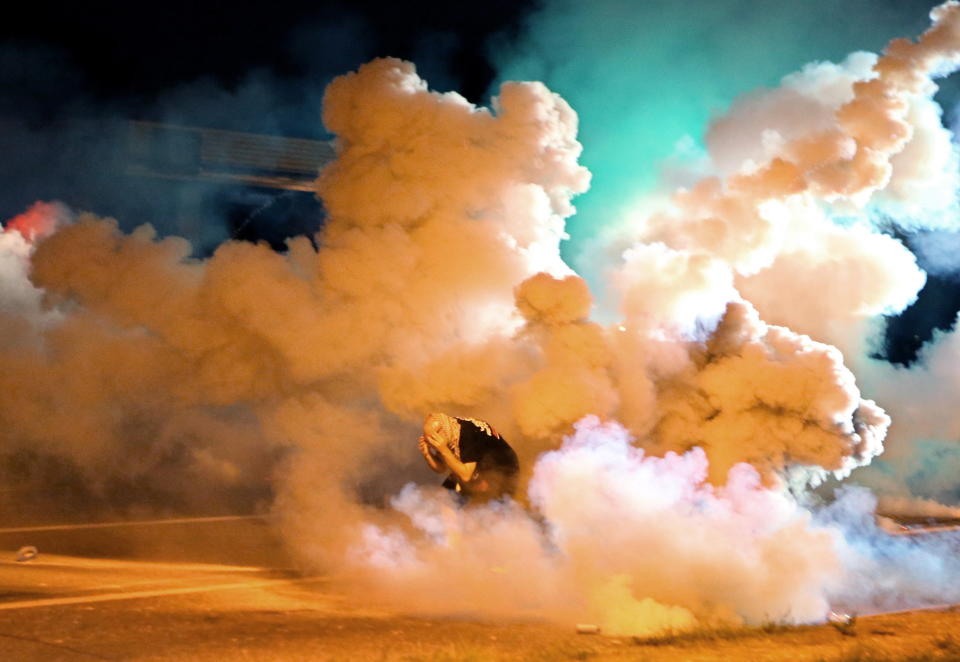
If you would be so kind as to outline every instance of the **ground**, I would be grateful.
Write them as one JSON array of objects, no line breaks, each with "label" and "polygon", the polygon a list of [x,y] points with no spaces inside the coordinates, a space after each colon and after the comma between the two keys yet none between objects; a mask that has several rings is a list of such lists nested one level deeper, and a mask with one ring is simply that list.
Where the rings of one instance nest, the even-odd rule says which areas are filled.
[{"label": "ground", "polygon": [[[597,662],[629,660],[751,661],[960,660],[960,611],[944,610],[861,617],[846,632],[829,625],[806,627],[770,627],[649,640],[577,633],[571,624],[488,620],[467,615],[442,617],[415,616],[372,607],[346,597],[331,579],[305,576],[285,567],[215,563],[214,553],[197,541],[230,543],[230,532],[253,542],[245,553],[251,559],[277,551],[276,559],[284,558],[262,522],[234,521],[195,526],[159,525],[152,531],[168,543],[163,556],[180,556],[174,561],[137,558],[106,558],[95,541],[129,551],[148,547],[149,530],[137,530],[138,545],[119,544],[125,534],[117,531],[47,532],[30,535],[41,554],[30,562],[17,562],[11,539],[25,534],[0,536],[0,660],[14,662],[80,662],[86,660],[225,662],[293,662],[308,661],[393,662],[516,661],[589,660]],[[88,551],[87,556],[44,552],[44,547],[62,552]],[[189,555],[200,557],[203,563],[186,561]]]}]

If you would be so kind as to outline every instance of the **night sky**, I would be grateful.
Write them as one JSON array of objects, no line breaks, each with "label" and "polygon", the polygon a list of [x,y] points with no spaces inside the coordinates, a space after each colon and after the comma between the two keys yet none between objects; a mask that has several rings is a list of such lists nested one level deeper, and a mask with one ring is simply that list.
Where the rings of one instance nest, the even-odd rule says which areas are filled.
[{"label": "night sky", "polygon": [[[160,4],[120,3],[25,3],[0,25],[3,44],[1,113],[44,121],[67,113],[80,114],[110,110],[145,117],[156,114],[158,100],[186,85],[202,83],[235,92],[250,75],[268,77],[277,91],[287,83],[308,81],[312,90],[289,94],[290,106],[306,100],[331,77],[374,57],[390,55],[416,61],[430,79],[455,88],[472,100],[481,101],[496,74],[488,56],[488,40],[493,34],[508,39],[534,5],[530,0],[493,0],[485,3],[389,2],[371,0],[296,2],[285,0],[267,3],[238,2],[223,7],[177,0]],[[306,106],[294,109],[274,109],[274,113],[288,111],[281,121],[291,123],[315,124],[319,108]]]}]

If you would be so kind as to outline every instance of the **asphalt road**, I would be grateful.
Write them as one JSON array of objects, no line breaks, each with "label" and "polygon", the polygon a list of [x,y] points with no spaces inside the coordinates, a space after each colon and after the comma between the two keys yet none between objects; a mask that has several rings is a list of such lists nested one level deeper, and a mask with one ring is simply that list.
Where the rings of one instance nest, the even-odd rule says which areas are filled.
[{"label": "asphalt road", "polygon": [[[942,633],[958,631],[957,612],[936,615],[908,614],[870,622],[857,642],[828,626],[704,643],[697,649],[662,646],[640,648],[629,638],[581,636],[570,626],[542,623],[499,622],[463,615],[422,619],[378,609],[343,594],[329,577],[306,577],[290,568],[290,561],[265,520],[252,518],[216,519],[85,527],[62,526],[0,531],[0,662],[80,662],[86,660],[116,660],[126,662],[287,662],[339,660],[354,662],[452,662],[456,660],[505,660],[512,662],[567,660],[675,660],[780,659],[827,659],[851,644],[875,641],[885,647],[895,643],[909,651],[925,645],[943,648]],[[36,545],[40,555],[27,562],[16,562],[16,550],[23,545]]]},{"label": "asphalt road", "polygon": [[629,637],[582,636],[573,627],[543,623],[499,621],[462,615],[443,618],[419,618],[381,611],[345,598],[324,577],[303,578],[287,572],[250,567],[101,560],[45,555],[29,563],[3,562],[0,566],[0,659],[4,662],[340,662],[565,662],[576,660],[595,662],[727,662],[731,660],[762,660],[766,662],[809,662],[840,659],[912,660],[929,653],[924,659],[960,659],[960,641],[951,636],[960,628],[960,613],[948,611],[904,614],[861,619],[852,637],[828,625],[768,630],[761,628],[699,640],[645,643]]},{"label": "asphalt road", "polygon": [[[291,561],[265,519],[254,517],[221,517],[181,520],[26,527],[0,529],[0,662],[100,659],[119,660],[150,659],[191,660],[194,652],[215,641],[230,649],[234,638],[231,627],[222,627],[220,616],[211,618],[210,613],[230,613],[240,621],[293,605],[299,610],[315,611],[329,602],[317,588],[325,582],[320,578],[306,578],[291,569]],[[38,557],[26,562],[17,561],[17,550],[25,546],[37,547]],[[300,595],[292,604],[287,595]]]},{"label": "asphalt road", "polygon": [[97,558],[220,564],[274,567],[290,567],[291,560],[266,518],[253,516],[237,516],[118,522],[0,528],[0,549],[16,550],[24,546],[36,546],[42,553]]},{"label": "asphalt road", "polygon": [[0,551],[0,662],[78,662],[86,660],[117,660],[127,662],[216,662],[239,661],[286,662],[340,660],[353,662],[430,661],[472,659],[478,647],[494,645],[517,651],[537,640],[549,641],[552,647],[566,641],[579,642],[571,628],[545,624],[492,623],[470,618],[446,619],[414,618],[372,608],[342,595],[326,577],[305,577],[288,569],[212,564],[83,558],[42,553],[30,562],[16,562],[14,549]]},{"label": "asphalt road", "polygon": [[[24,563],[0,561],[0,660],[189,660],[237,654],[254,643],[262,651],[275,647],[290,634],[291,626],[299,623],[302,634],[305,623],[315,624],[335,613],[341,618],[350,613],[335,596],[327,594],[324,577],[304,578],[290,571],[241,566],[93,559],[41,554],[37,559]],[[10,559],[12,551],[0,554]]]}]

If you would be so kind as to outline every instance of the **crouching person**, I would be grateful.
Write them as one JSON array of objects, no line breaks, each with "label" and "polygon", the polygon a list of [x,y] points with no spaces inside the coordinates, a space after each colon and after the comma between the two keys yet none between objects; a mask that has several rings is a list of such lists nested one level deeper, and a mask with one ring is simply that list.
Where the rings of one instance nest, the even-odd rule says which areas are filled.
[{"label": "crouching person", "polygon": [[439,473],[450,472],[442,486],[457,493],[465,502],[482,503],[506,497],[513,497],[516,489],[519,466],[517,455],[507,442],[486,422],[474,419],[453,417],[442,413],[431,413],[426,417],[418,444],[419,449],[430,468]]}]

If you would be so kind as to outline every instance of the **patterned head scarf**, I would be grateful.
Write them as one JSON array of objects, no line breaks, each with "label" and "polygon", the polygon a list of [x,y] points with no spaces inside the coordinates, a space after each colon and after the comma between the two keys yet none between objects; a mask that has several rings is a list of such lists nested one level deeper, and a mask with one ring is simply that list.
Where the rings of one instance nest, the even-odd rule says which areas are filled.
[{"label": "patterned head scarf", "polygon": [[444,440],[446,444],[458,459],[460,458],[459,440],[460,432],[460,425],[458,419],[443,413],[436,412],[428,415],[424,422],[423,429],[425,436],[437,436]]}]

